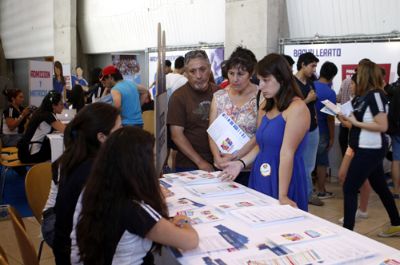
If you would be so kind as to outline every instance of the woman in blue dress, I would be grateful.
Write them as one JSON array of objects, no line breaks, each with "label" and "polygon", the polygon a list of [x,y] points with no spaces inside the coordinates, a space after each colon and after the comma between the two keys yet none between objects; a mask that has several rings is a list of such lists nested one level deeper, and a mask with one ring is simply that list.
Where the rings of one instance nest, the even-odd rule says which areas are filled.
[{"label": "woman in blue dress", "polygon": [[257,66],[257,74],[260,81],[259,87],[266,100],[260,108],[258,120],[259,127],[256,133],[257,146],[240,160],[225,163],[222,175],[227,180],[234,180],[242,168],[249,164],[253,163],[252,171],[250,176],[249,187],[275,198],[279,200],[280,204],[287,204],[308,211],[307,184],[302,154],[306,141],[305,137],[310,123],[310,115],[301,93],[295,82],[292,72],[285,58],[277,54],[269,54],[260,61]]}]

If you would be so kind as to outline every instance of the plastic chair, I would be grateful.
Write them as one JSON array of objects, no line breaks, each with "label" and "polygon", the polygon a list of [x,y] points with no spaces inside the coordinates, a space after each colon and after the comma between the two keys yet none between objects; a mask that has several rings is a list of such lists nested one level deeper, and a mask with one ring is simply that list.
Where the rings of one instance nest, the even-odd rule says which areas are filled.
[{"label": "plastic chair", "polygon": [[39,265],[39,261],[32,243],[29,238],[26,232],[25,227],[22,220],[18,218],[19,214],[17,212],[13,207],[9,207],[8,210],[9,214],[15,233],[20,250],[21,255],[23,262],[23,264],[28,265]]},{"label": "plastic chair", "polygon": [[2,148],[0,154],[0,165],[2,166],[0,176],[0,202],[2,202],[5,183],[5,179],[8,171],[13,168],[17,167],[30,166],[34,165],[34,163],[22,163],[18,158],[18,149],[15,147],[8,147],[6,148]]},{"label": "plastic chair", "polygon": [[147,111],[144,111],[142,114],[142,118],[144,123],[143,125],[143,129],[153,134],[154,134],[154,118],[155,112],[151,110]]},{"label": "plastic chair", "polygon": [[41,224],[42,220],[42,212],[47,200],[49,194],[51,183],[52,177],[51,162],[44,162],[35,165],[28,171],[25,180],[25,190],[28,202],[37,221]]},{"label": "plastic chair", "polygon": [[[28,202],[31,209],[37,221],[41,224],[42,222],[42,212],[47,200],[49,194],[51,183],[52,176],[51,163],[49,162],[44,162],[35,165],[29,170],[26,176],[25,181],[25,190]],[[44,240],[42,240],[39,247],[38,254],[38,260],[41,257]]]},{"label": "plastic chair", "polygon": [[16,147],[5,147],[1,148],[1,153],[4,154],[9,154],[18,153],[18,148]]},{"label": "plastic chair", "polygon": [[7,257],[5,252],[1,246],[0,247],[0,265],[9,265]]}]

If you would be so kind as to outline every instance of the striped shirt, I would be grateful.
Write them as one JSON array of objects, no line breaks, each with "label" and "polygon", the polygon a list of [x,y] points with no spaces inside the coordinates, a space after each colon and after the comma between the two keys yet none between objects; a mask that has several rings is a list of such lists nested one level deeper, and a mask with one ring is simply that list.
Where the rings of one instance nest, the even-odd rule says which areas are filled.
[{"label": "striped shirt", "polygon": [[351,78],[350,77],[343,80],[338,94],[337,97],[337,102],[343,104],[347,102],[351,99],[351,91],[350,86],[351,82]]},{"label": "striped shirt", "polygon": [[[367,92],[366,95],[356,97],[352,100],[352,104],[354,109],[353,113],[357,120],[361,122],[368,123],[374,122],[374,117],[380,113],[387,113],[388,106],[388,102],[384,94],[383,90],[379,89],[374,89]],[[371,149],[379,149],[384,148],[385,144],[385,138],[383,133],[375,131],[372,131],[353,126],[350,131],[350,135],[349,142],[350,147],[354,149],[360,148]]]}]

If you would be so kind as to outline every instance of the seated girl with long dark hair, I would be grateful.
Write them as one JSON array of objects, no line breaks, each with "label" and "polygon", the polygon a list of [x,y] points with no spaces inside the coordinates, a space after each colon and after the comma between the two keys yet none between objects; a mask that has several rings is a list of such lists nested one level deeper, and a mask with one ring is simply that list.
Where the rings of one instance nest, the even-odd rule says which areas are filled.
[{"label": "seated girl with long dark hair", "polygon": [[62,155],[53,165],[53,179],[49,196],[43,213],[42,232],[44,238],[47,244],[52,247],[55,259],[57,264],[70,264],[69,260],[71,244],[70,235],[72,228],[74,210],[80,194],[90,173],[94,159],[102,143],[106,141],[106,137],[121,126],[121,120],[118,109],[108,104],[102,103],[95,103],[84,107],[67,126],[64,132],[64,144],[65,148]]},{"label": "seated girl with long dark hair", "polygon": [[158,249],[160,244],[172,246],[185,250],[196,248],[199,241],[197,232],[190,226],[188,216],[177,216],[171,222],[166,219],[168,215],[165,201],[160,188],[154,165],[154,137],[149,133],[139,128],[131,127],[124,127],[114,132],[102,146],[95,161],[91,174],[77,204],[74,215],[74,226],[71,236],[71,264],[149,264],[151,258],[148,254],[151,250],[154,241]]},{"label": "seated girl with long dark hair", "polygon": [[50,142],[46,135],[56,130],[60,132],[64,132],[65,126],[56,118],[56,114],[60,114],[63,109],[63,102],[61,94],[52,90],[44,98],[39,108],[34,112],[23,137],[18,144],[18,158],[24,163],[38,163],[50,160],[51,156]]}]

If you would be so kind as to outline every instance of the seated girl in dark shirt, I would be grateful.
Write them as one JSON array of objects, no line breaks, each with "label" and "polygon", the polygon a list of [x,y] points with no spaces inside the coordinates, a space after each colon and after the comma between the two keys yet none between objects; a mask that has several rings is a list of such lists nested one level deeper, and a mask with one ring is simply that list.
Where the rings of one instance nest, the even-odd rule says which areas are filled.
[{"label": "seated girl in dark shirt", "polygon": [[51,156],[50,142],[46,135],[56,130],[63,133],[66,126],[56,119],[56,114],[60,114],[63,109],[63,103],[61,94],[51,90],[44,98],[40,107],[34,112],[23,137],[18,144],[18,156],[22,163],[38,163],[50,160]]}]

